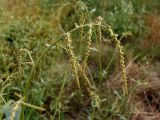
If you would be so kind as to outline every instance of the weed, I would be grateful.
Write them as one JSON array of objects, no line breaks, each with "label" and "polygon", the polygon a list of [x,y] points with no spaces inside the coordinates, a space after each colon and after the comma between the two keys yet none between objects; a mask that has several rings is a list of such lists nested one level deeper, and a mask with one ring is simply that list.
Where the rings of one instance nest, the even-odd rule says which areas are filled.
[{"label": "weed", "polygon": [[[159,43],[159,37],[158,32],[159,27],[158,8],[159,0],[145,2],[144,0],[133,0],[129,1],[125,0],[114,1],[104,0],[100,1],[94,0],[58,0],[19,1],[7,0],[5,1],[0,1],[0,42],[1,40],[0,49],[0,109],[0,119],[24,119],[28,120],[33,119],[38,120],[45,119],[57,120],[70,119],[84,120],[88,119],[91,120],[95,119],[100,120],[118,120],[145,119],[144,113],[153,117],[159,112],[159,92],[158,94],[159,86],[156,84],[159,78],[158,64],[152,66],[154,61],[150,62],[149,59],[153,59],[159,62],[159,47],[157,43]],[[145,63],[138,61],[142,58]],[[153,12],[155,15],[147,17]],[[152,112],[156,113],[151,115]]]}]

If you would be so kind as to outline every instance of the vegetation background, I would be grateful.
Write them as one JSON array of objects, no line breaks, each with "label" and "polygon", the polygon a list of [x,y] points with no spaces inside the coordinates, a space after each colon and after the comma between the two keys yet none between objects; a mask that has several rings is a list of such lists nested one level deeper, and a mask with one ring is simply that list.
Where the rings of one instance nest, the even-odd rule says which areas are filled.
[{"label": "vegetation background", "polygon": [[[160,0],[79,0],[1,0],[0,3],[0,90],[0,118],[3,120],[159,120],[160,118],[160,27]],[[122,66],[124,67],[127,77],[128,96],[122,90],[123,84],[123,71]],[[110,34],[111,28],[97,27],[97,24],[106,26],[110,25],[115,34]],[[120,48],[115,46],[114,35],[121,44]],[[78,89],[76,81],[80,81]],[[121,54],[117,51],[123,49]],[[123,66],[121,60],[123,60],[125,66]],[[96,24],[94,27],[89,24]]]}]

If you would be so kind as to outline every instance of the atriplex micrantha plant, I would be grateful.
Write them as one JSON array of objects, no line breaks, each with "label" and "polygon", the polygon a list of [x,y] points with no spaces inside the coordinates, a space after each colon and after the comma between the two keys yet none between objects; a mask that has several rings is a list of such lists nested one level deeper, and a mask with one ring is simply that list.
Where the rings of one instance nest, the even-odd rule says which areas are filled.
[{"label": "atriplex micrantha plant", "polygon": [[[81,89],[81,83],[83,82],[87,91],[89,95],[93,99],[98,103],[99,102],[99,98],[96,94],[94,90],[92,89],[94,85],[92,83],[90,79],[87,75],[88,75],[87,70],[87,64],[88,58],[90,54],[90,49],[92,41],[92,37],[94,33],[94,29],[97,29],[98,35],[97,34],[98,43],[101,43],[102,39],[101,27],[102,28],[106,29],[107,30],[105,31],[110,33],[110,36],[114,41],[118,50],[119,56],[119,60],[121,68],[122,74],[122,88],[124,95],[128,96],[128,90],[127,77],[125,68],[125,64],[123,48],[121,45],[120,41],[118,40],[117,36],[113,31],[110,25],[102,25],[102,18],[100,17],[98,17],[97,21],[94,23],[83,24],[77,25],[76,23],[76,27],[63,35],[64,39],[64,40],[66,43],[66,45],[61,45],[59,46],[65,49],[65,50],[69,55],[71,59],[72,63],[72,67],[76,83],[78,89]],[[72,32],[79,31],[80,29],[80,42],[82,42],[83,36],[82,36],[85,28],[88,28],[88,30],[86,42],[86,46],[83,59],[81,63],[79,62],[76,55],[75,55],[72,43],[73,41],[71,37]],[[84,79],[79,79],[82,78]],[[84,81],[79,81],[82,80]],[[60,41],[59,39],[58,41]]]},{"label": "atriplex micrantha plant", "polygon": [[[117,36],[113,31],[110,25],[107,24],[105,25],[102,24],[102,18],[100,17],[99,16],[96,22],[94,22],[83,24],[77,25],[76,23],[76,27],[65,33],[56,41],[45,50],[43,52],[36,62],[35,62],[33,67],[32,68],[31,73],[27,81],[24,97],[26,97],[30,84],[32,75],[33,75],[37,65],[38,65],[41,58],[45,56],[46,52],[54,46],[57,45],[64,49],[68,54],[71,60],[73,74],[76,81],[77,82],[75,82],[78,89],[79,90],[86,90],[86,91],[91,98],[97,105],[98,107],[100,100],[97,94],[96,95],[95,87],[93,84],[93,83],[88,75],[88,68],[87,64],[90,53],[90,49],[92,42],[93,35],[96,34],[95,31],[96,29],[98,33],[96,36],[99,41],[98,43],[101,43],[102,39],[102,37],[101,28],[102,28],[108,32],[110,37],[114,40],[114,44],[115,43],[118,50],[119,55],[119,59],[122,72],[122,88],[124,95],[128,95],[127,75],[126,74],[124,56],[123,48],[120,43],[120,42],[117,37]],[[83,58],[80,62],[76,55],[76,54],[73,47],[73,39],[71,35],[76,31],[80,32],[80,40],[84,39],[83,38],[83,35],[84,29],[88,31],[86,35],[86,45]],[[64,43],[63,46],[60,42]]]},{"label": "atriplex micrantha plant", "polygon": [[[92,36],[94,33],[94,29],[97,29],[98,33],[97,37],[99,41],[100,44],[102,40],[102,37],[101,28],[105,28],[107,30],[105,31],[110,33],[110,37],[115,41],[116,46],[118,50],[119,55],[119,59],[122,72],[122,85],[123,93],[126,95],[128,95],[128,91],[127,78],[125,67],[124,55],[123,48],[121,45],[120,41],[118,40],[117,36],[113,31],[110,25],[103,25],[101,24],[102,18],[100,17],[99,16],[96,22],[97,23],[82,24],[78,26],[77,23],[75,28],[69,31],[62,36],[64,36],[64,40],[66,40],[67,44],[66,46],[62,46],[70,56],[71,57],[72,65],[73,70],[76,81],[76,83],[79,90],[80,88],[80,77],[84,78],[84,82],[86,83],[86,88],[89,94],[91,95],[95,92],[91,90],[92,86],[92,84],[87,75],[87,61],[90,54],[90,49],[92,41]],[[76,31],[80,29],[80,40],[82,39],[82,35],[83,31],[84,28],[88,28],[87,40],[86,43],[87,43],[85,52],[84,53],[84,58],[81,63],[75,58],[77,58],[75,55],[72,44],[72,40],[71,36],[72,32]]]}]

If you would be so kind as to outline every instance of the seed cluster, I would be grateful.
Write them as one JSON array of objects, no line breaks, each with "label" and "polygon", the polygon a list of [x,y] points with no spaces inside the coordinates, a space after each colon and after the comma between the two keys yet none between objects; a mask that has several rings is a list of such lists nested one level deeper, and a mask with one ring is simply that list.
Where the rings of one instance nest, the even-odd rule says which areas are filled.
[{"label": "seed cluster", "polygon": [[15,120],[15,118],[16,114],[19,109],[24,98],[21,98],[20,100],[15,103],[15,106],[12,111],[10,118],[10,120]]},{"label": "seed cluster", "polygon": [[66,52],[70,55],[72,63],[72,66],[75,78],[76,78],[76,83],[78,88],[80,89],[80,85],[78,71],[78,66],[77,65],[78,61],[77,61],[73,51],[72,44],[71,46],[72,40],[70,36],[70,33],[67,33],[65,37],[66,41],[67,41],[67,45]]},{"label": "seed cluster", "polygon": [[118,49],[119,54],[120,58],[120,63],[122,71],[123,85],[122,84],[123,91],[125,95],[128,95],[128,88],[127,77],[125,67],[126,69],[125,64],[124,55],[123,48],[120,43],[121,42],[117,39],[117,35],[115,34],[114,33],[112,29],[110,28],[112,27],[109,27],[109,31],[112,38],[113,36],[114,41],[115,39],[116,46]]},{"label": "seed cluster", "polygon": [[67,42],[67,46],[62,48],[65,48],[66,52],[70,55],[72,63],[72,66],[74,74],[76,81],[76,85],[77,83],[78,88],[80,88],[80,83],[79,79],[81,75],[82,76],[84,80],[87,87],[89,87],[89,89],[87,89],[88,93],[91,94],[91,83],[88,77],[87,76],[87,62],[90,52],[92,34],[92,26],[89,26],[89,28],[87,42],[86,51],[85,49],[84,57],[82,62],[82,66],[79,62],[76,58],[76,57],[73,51],[72,44],[72,40],[70,34],[71,33],[67,33],[65,37],[65,38]]},{"label": "seed cluster", "polygon": [[41,107],[40,107],[27,103],[24,102],[24,96],[23,98],[20,94],[16,93],[15,94],[16,96],[20,98],[16,103],[15,101],[15,105],[12,111],[10,118],[10,120],[15,120],[16,113],[17,113],[21,105],[23,105],[30,108],[40,111],[45,111],[45,109]]},{"label": "seed cluster", "polygon": [[97,24],[99,25],[97,30],[98,32],[98,36],[99,42],[101,45],[102,41],[102,36],[101,27],[102,21],[103,19],[99,16],[97,19]]},{"label": "seed cluster", "polygon": [[[84,25],[84,24],[86,20],[86,14],[84,13],[82,13],[80,21],[80,25]],[[84,29],[83,26],[80,30],[80,46],[83,40]]]}]

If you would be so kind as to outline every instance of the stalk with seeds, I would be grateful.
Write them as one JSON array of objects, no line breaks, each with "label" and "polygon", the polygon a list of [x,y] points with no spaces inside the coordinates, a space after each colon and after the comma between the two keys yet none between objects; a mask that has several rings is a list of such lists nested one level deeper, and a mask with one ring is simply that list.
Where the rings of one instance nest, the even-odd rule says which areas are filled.
[{"label": "stalk with seeds", "polygon": [[99,16],[97,19],[97,24],[99,25],[97,30],[98,32],[98,34],[99,44],[103,43],[102,42],[102,34],[101,30],[102,18]]},{"label": "stalk with seeds", "polygon": [[86,72],[87,64],[87,62],[90,52],[91,43],[92,39],[91,41],[92,33],[92,26],[89,27],[88,36],[87,43],[86,50],[84,54],[83,67],[83,71]]},{"label": "stalk with seeds", "polygon": [[89,87],[90,88],[91,88],[91,84],[88,78],[86,72],[87,72],[86,68],[87,70],[87,62],[90,52],[91,43],[92,39],[91,41],[92,33],[92,26],[89,26],[88,36],[86,50],[84,54],[84,59],[82,65],[82,74],[84,78],[85,81]]},{"label": "stalk with seeds", "polygon": [[72,41],[70,37],[70,33],[67,33],[65,37],[65,38],[67,42],[67,51],[65,52],[68,52],[70,54],[72,62],[72,66],[75,78],[76,78],[76,83],[78,88],[80,89],[80,85],[78,71],[78,66],[77,65],[78,61],[77,61],[72,48],[71,43]]},{"label": "stalk with seeds", "polygon": [[17,101],[14,107],[10,117],[10,120],[14,120],[16,115],[16,113],[20,107],[21,104],[24,98],[22,98],[18,101]]},{"label": "stalk with seeds", "polygon": [[41,107],[33,105],[28,103],[22,102],[22,106],[23,105],[27,107],[32,108],[39,111],[45,111],[45,109]]},{"label": "stalk with seeds", "polygon": [[[80,23],[80,25],[84,25],[84,24],[86,20],[86,14],[84,12],[81,16]],[[80,47],[83,40],[84,28],[83,26],[81,29],[80,27]]]},{"label": "stalk with seeds", "polygon": [[113,37],[114,41],[115,39],[116,46],[118,49],[119,54],[120,58],[120,63],[122,71],[123,85],[122,84],[123,91],[125,95],[128,95],[128,88],[127,77],[125,67],[124,55],[123,48],[120,43],[121,42],[117,39],[117,35],[115,34],[114,33],[112,29],[111,28],[110,26],[109,29],[108,29],[110,33],[111,37]]}]

